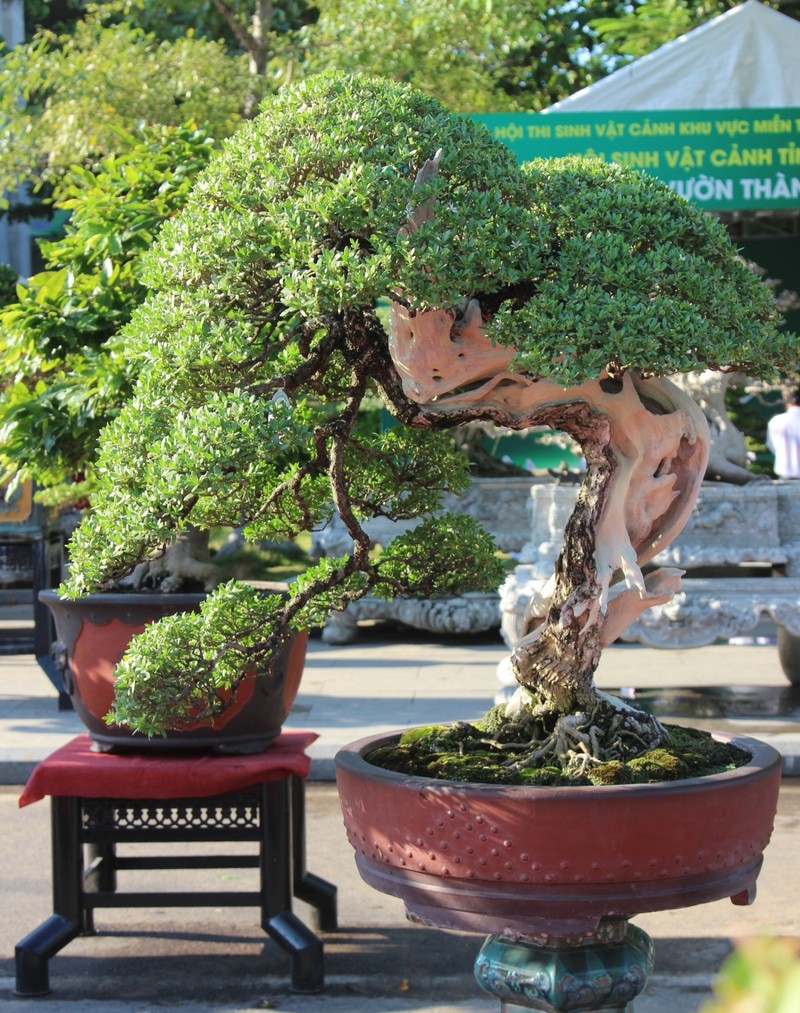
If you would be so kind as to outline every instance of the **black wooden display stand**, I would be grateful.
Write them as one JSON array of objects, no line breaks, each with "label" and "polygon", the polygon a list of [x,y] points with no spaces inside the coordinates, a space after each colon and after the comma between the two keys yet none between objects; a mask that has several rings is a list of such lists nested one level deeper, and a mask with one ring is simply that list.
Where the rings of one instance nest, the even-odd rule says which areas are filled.
[{"label": "black wooden display stand", "polygon": [[[94,797],[54,793],[51,798],[53,893],[53,914],[16,946],[16,995],[33,997],[50,993],[48,961],[76,936],[94,932],[93,915],[96,908],[133,907],[260,906],[262,927],[291,957],[291,987],[297,992],[318,992],[324,988],[323,943],[292,911],[292,897],[304,900],[315,909],[318,928],[329,931],[337,928],[336,887],[305,869],[304,781],[292,770],[272,771],[267,779],[243,789],[210,796],[152,798]],[[116,889],[118,870],[213,868],[258,867],[260,871],[258,892],[212,891],[123,892]],[[117,845],[136,842],[168,843],[253,841],[259,846],[254,854],[172,856],[168,855],[118,856]]]},{"label": "black wooden display stand", "polygon": [[54,637],[50,611],[38,599],[38,591],[58,586],[62,580],[64,548],[64,536],[57,513],[34,502],[34,485],[28,480],[21,483],[11,499],[5,499],[7,486],[0,484],[0,604],[16,603],[19,598],[33,607],[33,630],[31,635],[0,643],[2,653],[33,653],[42,669],[58,693],[59,710],[72,709],[72,703],[54,659],[52,649]]}]

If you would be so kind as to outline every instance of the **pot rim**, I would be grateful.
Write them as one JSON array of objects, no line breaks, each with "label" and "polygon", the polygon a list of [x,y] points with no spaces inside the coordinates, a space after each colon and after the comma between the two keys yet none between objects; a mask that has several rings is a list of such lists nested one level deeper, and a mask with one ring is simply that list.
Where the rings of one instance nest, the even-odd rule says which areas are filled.
[{"label": "pot rim", "polygon": [[45,589],[38,592],[38,600],[45,604],[59,604],[67,607],[71,605],[80,606],[84,604],[94,606],[102,605],[117,606],[131,603],[137,601],[146,601],[158,604],[164,602],[193,604],[203,600],[207,596],[207,592],[177,592],[173,593],[142,591],[114,592],[99,592],[77,597],[62,596],[57,589]]},{"label": "pot rim", "polygon": [[[170,592],[143,590],[115,591],[102,591],[74,597],[60,595],[58,588],[39,590],[37,599],[44,604],[56,604],[68,607],[72,605],[109,606],[129,605],[133,602],[148,602],[158,605],[166,603],[177,604],[194,605],[208,597],[211,592],[202,591],[196,592]],[[287,595],[290,586],[289,582],[279,581],[241,581],[261,592]]]},{"label": "pot rim", "polygon": [[421,775],[410,775],[390,770],[368,763],[364,758],[365,753],[379,746],[388,744],[407,731],[420,726],[411,726],[366,736],[342,747],[336,754],[334,760],[335,768],[354,776],[369,777],[408,787],[434,787],[456,792],[466,791],[501,797],[507,795],[546,796],[548,800],[568,799],[574,801],[576,797],[587,794],[596,799],[603,796],[622,793],[637,796],[648,796],[669,790],[684,793],[699,792],[709,787],[709,782],[718,785],[767,774],[782,763],[781,754],[772,746],[754,737],[711,731],[711,735],[719,741],[732,743],[750,754],[750,760],[734,769],[697,777],[640,784],[554,786],[538,785],[502,785],[434,778]]}]

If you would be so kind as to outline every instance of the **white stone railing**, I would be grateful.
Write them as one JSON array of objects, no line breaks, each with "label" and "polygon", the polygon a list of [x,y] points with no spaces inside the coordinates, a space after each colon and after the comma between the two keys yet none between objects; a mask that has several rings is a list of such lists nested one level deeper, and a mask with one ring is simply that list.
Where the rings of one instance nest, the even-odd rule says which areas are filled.
[{"label": "white stone railing", "polygon": [[[724,483],[704,483],[693,514],[679,537],[653,560],[653,565],[679,566],[687,570],[682,589],[670,602],[645,611],[626,631],[622,639],[661,648],[688,648],[708,645],[719,639],[727,639],[751,633],[766,615],[777,625],[784,669],[791,681],[800,681],[800,673],[787,670],[787,648],[792,638],[800,638],[800,482],[766,481],[741,486]],[[509,646],[521,636],[524,610],[530,598],[542,591],[560,551],[563,529],[575,502],[578,486],[549,484],[531,487],[529,508],[531,537],[521,551],[520,562],[501,590],[502,633]]]}]

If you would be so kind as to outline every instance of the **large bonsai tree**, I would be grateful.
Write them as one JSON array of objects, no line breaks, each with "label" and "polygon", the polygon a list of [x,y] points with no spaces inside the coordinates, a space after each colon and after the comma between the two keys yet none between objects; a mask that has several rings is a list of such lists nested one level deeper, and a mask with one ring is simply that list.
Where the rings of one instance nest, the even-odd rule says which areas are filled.
[{"label": "large bonsai tree", "polygon": [[[402,85],[329,74],[287,90],[234,137],[201,176],[183,212],[163,228],[144,278],[156,292],[135,315],[124,336],[140,375],[133,397],[101,436],[100,485],[93,513],[73,538],[70,594],[109,588],[187,525],[241,524],[250,538],[290,537],[324,522],[335,505],[352,537],[351,553],[322,561],[297,583],[287,603],[231,583],[215,590],[200,613],[167,619],[139,636],[119,670],[115,718],[151,734],[224,706],[219,692],[267,666],[276,648],[296,629],[365,594],[435,594],[461,587],[496,587],[502,577],[489,538],[462,516],[432,516],[442,490],[462,487],[466,467],[442,431],[479,419],[515,428],[547,423],[577,438],[587,459],[587,474],[548,596],[531,607],[529,631],[509,659],[521,688],[512,707],[519,713],[551,716],[541,749],[570,762],[631,754],[662,742],[667,734],[656,721],[598,693],[591,679],[601,651],[643,607],[667,599],[679,584],[676,570],[643,578],[641,567],[681,529],[706,468],[707,432],[703,414],[665,375],[698,368],[743,368],[751,375],[768,373],[797,355],[796,338],[778,332],[770,294],[738,260],[722,228],[654,179],[599,162],[568,160],[517,166],[511,154],[481,127]],[[399,421],[389,432],[358,437],[354,427],[360,404],[375,387]],[[376,515],[426,518],[374,556],[361,521]],[[611,597],[610,586],[621,577],[626,589]]]}]

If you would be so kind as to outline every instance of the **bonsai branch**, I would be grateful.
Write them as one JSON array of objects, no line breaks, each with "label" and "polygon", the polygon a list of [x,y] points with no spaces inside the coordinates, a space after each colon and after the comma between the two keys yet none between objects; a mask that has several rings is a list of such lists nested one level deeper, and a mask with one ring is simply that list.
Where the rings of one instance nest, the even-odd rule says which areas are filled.
[{"label": "bonsai branch", "polygon": [[369,562],[370,538],[357,519],[349,493],[346,479],[345,454],[353,427],[366,390],[366,380],[360,379],[356,383],[350,397],[349,402],[332,427],[333,435],[330,455],[329,474],[333,496],[334,505],[353,540],[353,564],[356,569],[365,569]]}]

